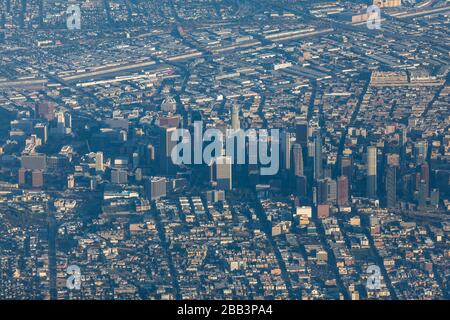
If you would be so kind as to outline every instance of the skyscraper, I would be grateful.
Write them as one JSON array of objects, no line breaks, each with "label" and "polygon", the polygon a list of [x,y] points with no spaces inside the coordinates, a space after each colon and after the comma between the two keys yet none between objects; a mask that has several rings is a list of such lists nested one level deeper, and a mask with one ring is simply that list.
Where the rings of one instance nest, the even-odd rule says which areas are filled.
[{"label": "skyscraper", "polygon": [[306,121],[300,121],[296,123],[296,143],[300,144],[302,147],[307,148],[308,138],[308,129],[309,131],[308,122]]},{"label": "skyscraper", "polygon": [[323,178],[322,156],[322,144],[320,132],[317,132],[314,139],[314,180],[318,181],[319,180]]},{"label": "skyscraper", "polygon": [[373,146],[369,146],[367,150],[367,154],[366,163],[367,167],[366,188],[366,196],[370,198],[372,198],[376,197],[377,193],[377,148]]},{"label": "skyscraper", "polygon": [[307,178],[304,176],[299,176],[295,178],[296,186],[296,193],[299,198],[300,201],[307,201],[308,192],[307,187]]},{"label": "skyscraper", "polygon": [[337,185],[336,180],[332,179],[327,179],[327,184],[328,190],[327,195],[328,193],[327,201],[328,203],[332,203],[335,204],[337,200]]},{"label": "skyscraper", "polygon": [[426,197],[429,197],[429,192],[430,188],[429,184],[430,178],[429,166],[427,162],[425,160],[420,167],[420,178],[425,184],[424,189]]},{"label": "skyscraper", "polygon": [[240,128],[240,118],[239,113],[240,115],[240,110],[238,105],[233,105],[232,110],[232,118],[231,116],[232,122],[232,129],[237,130],[241,129]]},{"label": "skyscraper", "polygon": [[102,172],[104,171],[104,167],[103,152],[97,152],[95,158],[96,162],[95,164],[95,168],[97,172]]},{"label": "skyscraper", "polygon": [[304,176],[304,170],[303,155],[302,146],[299,144],[295,143],[293,147],[294,170],[294,175],[295,177],[299,177]]},{"label": "skyscraper", "polygon": [[440,197],[439,196],[439,190],[437,189],[433,189],[431,192],[430,200],[430,204],[436,208],[440,207],[439,206]]},{"label": "skyscraper", "polygon": [[232,164],[231,157],[223,156],[218,156],[215,160],[212,166],[212,180],[217,182],[217,188],[224,190],[232,190]]},{"label": "skyscraper", "polygon": [[64,112],[58,112],[57,115],[57,131],[58,135],[64,135],[65,133],[65,129],[66,125],[65,124],[65,120],[66,120]]},{"label": "skyscraper", "polygon": [[337,180],[337,203],[339,206],[343,206],[348,204],[348,200],[349,196],[348,195],[348,191],[349,187],[348,186],[348,178],[345,176],[339,176]]},{"label": "skyscraper", "polygon": [[419,207],[422,208],[426,207],[427,203],[427,199],[426,190],[427,186],[425,181],[423,180],[421,180],[419,184],[418,203]]},{"label": "skyscraper", "polygon": [[441,195],[445,196],[449,194],[450,194],[450,171],[446,170],[437,170],[435,176],[435,181]]},{"label": "skyscraper", "polygon": [[317,182],[317,204],[325,204],[336,203],[337,197],[337,185],[335,180],[331,179],[323,179]]},{"label": "skyscraper", "polygon": [[402,199],[406,201],[411,201],[412,199],[413,194],[415,190],[414,177],[412,174],[407,174],[403,176],[402,181]]},{"label": "skyscraper", "polygon": [[420,164],[425,161],[426,161],[428,152],[428,145],[427,141],[420,141],[415,144],[415,152],[416,164]]},{"label": "skyscraper", "polygon": [[283,162],[283,169],[288,170],[288,172],[291,168],[291,156],[293,147],[292,134],[286,131],[284,131],[281,137],[282,143],[281,149]]},{"label": "skyscraper", "polygon": [[120,169],[115,169],[111,171],[111,182],[115,184],[127,184],[128,182],[128,173],[126,170]]},{"label": "skyscraper", "polygon": [[28,170],[23,168],[20,168],[18,172],[18,182],[19,186],[23,186],[27,184],[29,179],[27,179],[28,177]]},{"label": "skyscraper", "polygon": [[46,124],[42,123],[37,123],[34,128],[34,130],[38,138],[39,136],[40,140],[41,138],[42,144],[44,144],[47,142],[48,136],[48,129]]},{"label": "skyscraper", "polygon": [[167,192],[167,183],[166,178],[162,177],[154,177],[150,178],[146,178],[145,181],[144,186],[146,198],[150,200],[155,200],[166,196]]},{"label": "skyscraper", "polygon": [[172,160],[171,155],[173,148],[177,145],[177,141],[172,141],[171,138],[172,134],[176,131],[177,127],[160,127],[161,132],[160,135],[160,145],[158,153],[159,153],[160,165],[161,172],[164,174],[169,174],[173,172],[174,166]]},{"label": "skyscraper", "polygon": [[397,182],[397,167],[392,165],[388,165],[386,168],[385,178],[386,204],[387,208],[393,208],[396,206],[397,200],[397,186],[396,188]]},{"label": "skyscraper", "polygon": [[319,204],[323,204],[327,203],[328,197],[328,190],[327,181],[325,180],[319,180],[321,181],[317,181],[316,196],[316,203]]},{"label": "skyscraper", "polygon": [[340,169],[340,175],[343,176],[347,177],[348,181],[348,185],[351,186],[353,175],[353,171],[352,160],[349,156],[345,156],[341,158]]}]

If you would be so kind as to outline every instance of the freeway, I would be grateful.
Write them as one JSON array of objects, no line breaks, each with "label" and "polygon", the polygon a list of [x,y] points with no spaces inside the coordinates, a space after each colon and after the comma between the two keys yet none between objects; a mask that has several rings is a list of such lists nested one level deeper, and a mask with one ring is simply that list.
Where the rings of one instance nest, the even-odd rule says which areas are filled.
[{"label": "freeway", "polygon": [[438,13],[450,12],[450,6],[445,6],[443,7],[434,9],[430,9],[417,12],[407,13],[408,14],[392,15],[395,17],[399,19],[410,18],[430,15]]},{"label": "freeway", "polygon": [[100,68],[96,71],[78,73],[70,76],[60,76],[65,81],[73,81],[90,78],[98,76],[102,76],[113,73],[124,71],[128,71],[134,69],[150,67],[151,66],[155,66],[156,62],[152,60],[150,61],[146,61],[138,63],[131,63],[118,66],[114,66],[102,68]]},{"label": "freeway", "polygon": [[44,79],[27,79],[22,80],[18,79],[18,80],[5,81],[1,81],[0,84],[0,88],[15,88],[19,87],[23,88],[28,87],[39,88],[44,86],[48,84],[48,80]]}]

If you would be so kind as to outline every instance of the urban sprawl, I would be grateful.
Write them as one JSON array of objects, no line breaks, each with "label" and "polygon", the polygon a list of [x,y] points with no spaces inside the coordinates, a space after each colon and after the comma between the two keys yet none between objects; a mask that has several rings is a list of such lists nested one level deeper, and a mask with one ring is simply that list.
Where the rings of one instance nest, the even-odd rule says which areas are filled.
[{"label": "urban sprawl", "polygon": [[[450,299],[450,165],[449,0],[306,1],[272,0],[70,0],[0,0],[0,299],[287,299],[292,300],[347,299]],[[192,162],[173,162],[174,132],[180,129],[194,137],[194,124],[202,122],[201,136],[208,128],[225,134],[229,129],[255,132],[279,130],[279,139],[266,138],[280,164],[275,173],[261,174],[266,165],[248,158],[236,162],[238,152],[212,151],[213,161],[202,161],[202,154],[192,154]],[[379,29],[370,24],[375,15],[367,11],[370,5],[377,5]],[[377,286],[368,285],[374,266],[380,281]],[[249,158],[249,141],[244,139],[241,149]],[[69,4],[81,9],[73,17]]]}]

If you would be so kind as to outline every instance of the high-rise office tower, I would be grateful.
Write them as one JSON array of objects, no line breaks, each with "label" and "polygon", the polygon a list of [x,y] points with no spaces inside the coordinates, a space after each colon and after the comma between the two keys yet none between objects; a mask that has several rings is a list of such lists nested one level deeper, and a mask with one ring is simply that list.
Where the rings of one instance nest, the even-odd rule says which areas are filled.
[{"label": "high-rise office tower", "polygon": [[217,182],[217,188],[224,190],[232,190],[232,164],[231,157],[225,156],[217,156],[212,166],[212,180]]},{"label": "high-rise office tower", "polygon": [[322,149],[322,141],[321,137],[320,132],[317,132],[314,139],[314,180],[318,181],[319,180],[323,178]]},{"label": "high-rise office tower", "polygon": [[420,167],[420,179],[424,181],[425,185],[425,191],[426,197],[429,197],[430,183],[430,172],[428,163],[425,160]]},{"label": "high-rise office tower", "polygon": [[307,201],[308,192],[307,187],[307,178],[304,176],[299,176],[295,178],[296,180],[296,193],[299,198],[301,202]]},{"label": "high-rise office tower", "polygon": [[66,129],[65,120],[65,116],[64,112],[58,112],[57,115],[57,131],[58,135],[64,135],[65,133],[65,127]]},{"label": "high-rise office tower", "polygon": [[150,166],[154,164],[155,158],[155,147],[151,144],[147,144],[149,145],[146,145],[144,151],[143,150],[144,157],[144,159],[143,164],[144,162],[146,166]]},{"label": "high-rise office tower", "polygon": [[418,191],[419,191],[421,178],[421,174],[420,172],[416,172],[415,177],[415,190]]},{"label": "high-rise office tower", "polygon": [[427,201],[427,190],[426,192],[427,185],[425,181],[423,180],[422,179],[419,183],[418,203],[418,204],[420,208],[422,208],[426,207]]},{"label": "high-rise office tower", "polygon": [[328,203],[336,203],[337,199],[337,185],[336,180],[332,179],[327,179],[327,185],[328,189],[327,194],[328,195],[327,200]]},{"label": "high-rise office tower", "polygon": [[111,171],[111,182],[114,184],[127,184],[128,182],[128,173],[126,170],[120,169],[115,169]]},{"label": "high-rise office tower", "polygon": [[232,113],[231,117],[232,123],[232,129],[237,130],[241,129],[240,128],[240,110],[238,105],[233,105],[232,108]]},{"label": "high-rise office tower", "polygon": [[337,180],[337,203],[339,206],[343,206],[348,204],[349,198],[348,192],[349,188],[348,179],[346,176],[339,176]]},{"label": "high-rise office tower", "polygon": [[324,179],[324,180],[317,181],[317,189],[316,187],[317,193],[316,192],[317,199],[317,204],[326,204],[328,201],[328,184],[327,180]]},{"label": "high-rise office tower", "polygon": [[158,154],[159,152],[160,166],[161,172],[164,174],[169,174],[173,173],[174,169],[174,165],[172,161],[172,157],[171,156],[173,148],[177,145],[177,141],[171,141],[172,134],[178,129],[175,127],[160,127],[161,132],[160,135],[160,144]]},{"label": "high-rise office tower", "polygon": [[211,190],[206,192],[207,202],[210,203],[216,203],[221,201],[225,201],[225,192],[222,190]]},{"label": "high-rise office tower", "polygon": [[430,205],[436,208],[440,207],[439,206],[439,204],[440,198],[439,191],[438,189],[434,189],[431,191],[430,200]]},{"label": "high-rise office tower", "polygon": [[331,180],[332,176],[332,169],[331,165],[327,164],[326,163],[323,167],[322,172],[322,177],[325,178],[330,178]]},{"label": "high-rise office tower", "polygon": [[44,144],[47,142],[48,136],[48,129],[46,124],[42,123],[37,123],[34,128],[34,130],[38,138],[39,136],[40,140],[41,138],[42,144]]},{"label": "high-rise office tower", "polygon": [[313,141],[308,141],[307,146],[307,158],[313,159],[310,161],[313,161],[314,155],[315,142]]},{"label": "high-rise office tower", "polygon": [[367,150],[366,164],[367,166],[366,189],[366,196],[370,198],[372,198],[376,197],[377,193],[377,148],[373,146],[369,146]]},{"label": "high-rise office tower", "polygon": [[137,168],[135,171],[134,177],[135,175],[135,180],[138,182],[142,181],[143,177],[143,173],[142,168]]},{"label": "high-rise office tower", "polygon": [[405,146],[408,140],[407,133],[407,127],[405,127],[401,129],[401,135],[400,140],[401,138],[400,142],[402,147]]},{"label": "high-rise office tower", "polygon": [[293,147],[294,170],[294,175],[295,177],[299,177],[304,176],[304,172],[303,153],[302,145],[295,143]]},{"label": "high-rise office tower", "polygon": [[291,162],[293,145],[293,141],[292,134],[286,131],[284,131],[281,137],[281,148],[283,163],[283,169],[287,170],[288,172],[291,168]]},{"label": "high-rise office tower", "polygon": [[162,177],[153,177],[151,178],[146,178],[144,184],[145,193],[148,200],[156,200],[166,196],[167,192],[167,183],[166,178]]},{"label": "high-rise office tower", "polygon": [[386,168],[385,179],[385,185],[386,207],[388,208],[393,208],[396,206],[397,202],[397,166],[392,165],[388,165]]},{"label": "high-rise office tower", "polygon": [[317,204],[336,203],[337,197],[337,185],[336,180],[330,179],[323,179],[317,182]]},{"label": "high-rise office tower", "polygon": [[340,169],[340,175],[343,176],[347,177],[348,181],[348,185],[351,186],[353,175],[353,171],[352,160],[349,156],[345,156],[341,158]]},{"label": "high-rise office tower", "polygon": [[139,166],[140,162],[139,160],[140,158],[139,153],[135,152],[132,155],[132,163],[133,169],[135,169]]},{"label": "high-rise office tower", "polygon": [[71,113],[67,112],[65,112],[64,115],[64,120],[66,131],[66,133],[70,133],[72,128],[72,117]]},{"label": "high-rise office tower", "polygon": [[103,152],[97,152],[95,158],[96,163],[95,164],[95,168],[97,172],[103,172],[104,170],[104,165]]},{"label": "high-rise office tower", "polygon": [[305,150],[307,148],[308,140],[308,129],[309,131],[308,122],[306,121],[298,121],[296,124],[296,143],[300,144]]},{"label": "high-rise office tower", "polygon": [[428,152],[428,145],[427,141],[420,141],[415,144],[414,150],[416,162],[416,164],[420,164],[426,161]]},{"label": "high-rise office tower", "polygon": [[446,196],[450,194],[450,171],[446,170],[437,170],[435,176],[435,181],[440,193],[442,196]]},{"label": "high-rise office tower", "polygon": [[402,196],[403,200],[407,201],[411,201],[415,188],[414,180],[414,176],[410,174],[407,174],[403,176],[402,181]]},{"label": "high-rise office tower", "polygon": [[18,182],[19,186],[23,186],[27,184],[28,181],[27,176],[28,170],[23,168],[20,168],[18,172]]}]

